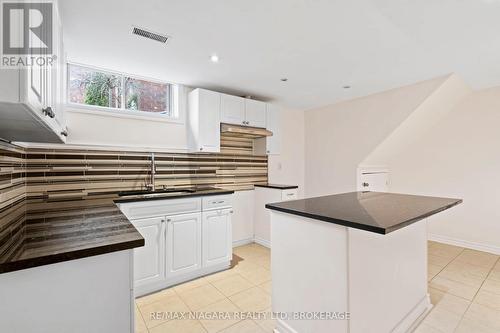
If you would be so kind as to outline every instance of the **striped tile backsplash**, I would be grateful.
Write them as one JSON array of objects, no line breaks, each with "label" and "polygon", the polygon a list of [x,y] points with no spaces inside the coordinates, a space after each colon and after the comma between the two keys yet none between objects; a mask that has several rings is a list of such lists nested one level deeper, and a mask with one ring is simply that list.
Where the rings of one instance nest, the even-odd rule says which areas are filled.
[{"label": "striped tile backsplash", "polygon": [[26,155],[23,149],[1,142],[0,143],[0,258],[10,259],[18,253],[18,247],[23,245],[19,242],[25,230],[24,222],[25,218],[26,178]]},{"label": "striped tile backsplash", "polygon": [[[73,149],[63,145],[59,148],[32,148],[26,149],[9,144],[0,142],[0,254],[10,250],[13,256],[17,251],[12,245],[25,229],[26,203],[32,208],[45,209],[51,205],[74,207],[103,203],[116,197],[118,192],[144,189],[150,177],[151,165],[151,153],[131,151],[91,149]],[[253,140],[246,138],[238,138],[221,135],[221,153],[211,154],[169,153],[161,152],[155,153],[156,169],[155,181],[157,188],[165,187],[179,188],[197,186],[214,186],[236,190],[251,189],[254,184],[266,183],[268,179],[268,156],[253,156]]]}]

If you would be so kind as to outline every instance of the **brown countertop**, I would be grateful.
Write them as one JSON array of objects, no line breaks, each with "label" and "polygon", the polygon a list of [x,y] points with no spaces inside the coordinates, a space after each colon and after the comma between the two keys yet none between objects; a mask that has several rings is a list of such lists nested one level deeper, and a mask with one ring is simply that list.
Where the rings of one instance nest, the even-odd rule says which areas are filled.
[{"label": "brown countertop", "polygon": [[43,198],[17,204],[15,211],[20,213],[24,221],[15,225],[9,233],[0,235],[0,273],[3,273],[77,259],[140,247],[145,245],[144,239],[128,219],[119,209],[116,203],[132,202],[150,200],[170,199],[211,195],[231,194],[235,191],[215,188],[201,188],[195,191],[183,193],[166,193],[152,197],[146,197],[138,195],[122,196],[111,194],[106,198],[68,200],[64,201],[50,200]]},{"label": "brown countertop", "polygon": [[144,245],[144,240],[142,236],[111,200],[107,203],[101,203],[90,206],[82,202],[74,202],[70,205],[64,201],[59,208],[57,203],[51,203],[31,205],[25,203],[26,213],[24,229],[19,239],[11,245],[16,247],[16,251],[8,251],[0,256],[0,273],[3,273],[98,255],[135,248]]}]

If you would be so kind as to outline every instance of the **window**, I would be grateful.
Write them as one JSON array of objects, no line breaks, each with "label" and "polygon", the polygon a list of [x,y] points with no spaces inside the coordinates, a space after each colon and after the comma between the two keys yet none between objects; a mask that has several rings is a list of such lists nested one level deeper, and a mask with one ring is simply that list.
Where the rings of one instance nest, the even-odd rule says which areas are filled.
[{"label": "window", "polygon": [[126,113],[155,114],[165,116],[171,118],[177,118],[177,113],[173,105],[173,84],[162,83],[136,78],[132,76],[89,68],[72,64],[68,64],[68,99],[70,103],[106,108],[106,110]]}]

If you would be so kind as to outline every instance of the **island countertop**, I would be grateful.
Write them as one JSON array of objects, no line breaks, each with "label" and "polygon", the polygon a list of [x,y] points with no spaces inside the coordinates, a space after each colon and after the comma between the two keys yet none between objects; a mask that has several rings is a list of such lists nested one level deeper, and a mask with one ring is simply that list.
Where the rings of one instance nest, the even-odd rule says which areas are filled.
[{"label": "island countertop", "polygon": [[344,226],[382,234],[387,234],[457,205],[461,203],[462,199],[423,196],[393,193],[371,192],[351,192],[347,193],[276,203],[266,204],[266,208],[273,210],[332,223]]}]

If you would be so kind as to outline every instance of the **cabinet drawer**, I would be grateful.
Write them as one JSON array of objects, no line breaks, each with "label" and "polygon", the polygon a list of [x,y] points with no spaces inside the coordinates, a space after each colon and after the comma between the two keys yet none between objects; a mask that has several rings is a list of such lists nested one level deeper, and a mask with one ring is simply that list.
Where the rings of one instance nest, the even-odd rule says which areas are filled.
[{"label": "cabinet drawer", "polygon": [[200,198],[189,198],[187,199],[178,199],[156,200],[120,204],[120,209],[129,219],[133,219],[149,217],[173,215],[196,212],[201,211],[201,202]]},{"label": "cabinet drawer", "polygon": [[297,190],[295,189],[291,189],[289,190],[283,190],[282,193],[281,200],[283,201],[296,200],[297,198]]},{"label": "cabinet drawer", "polygon": [[213,196],[203,197],[203,210],[210,210],[223,208],[227,208],[232,206],[231,197],[231,195],[220,195],[216,196]]}]

